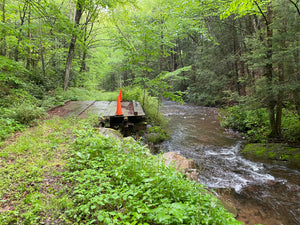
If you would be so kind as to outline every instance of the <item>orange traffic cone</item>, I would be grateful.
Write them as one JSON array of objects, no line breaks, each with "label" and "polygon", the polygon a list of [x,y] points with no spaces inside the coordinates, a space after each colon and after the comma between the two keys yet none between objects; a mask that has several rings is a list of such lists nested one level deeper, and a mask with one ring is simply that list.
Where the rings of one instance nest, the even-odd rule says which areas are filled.
[{"label": "orange traffic cone", "polygon": [[122,111],[121,102],[120,98],[121,100],[121,98],[120,94],[117,98],[117,108],[116,115],[118,116],[122,116],[123,115]]}]

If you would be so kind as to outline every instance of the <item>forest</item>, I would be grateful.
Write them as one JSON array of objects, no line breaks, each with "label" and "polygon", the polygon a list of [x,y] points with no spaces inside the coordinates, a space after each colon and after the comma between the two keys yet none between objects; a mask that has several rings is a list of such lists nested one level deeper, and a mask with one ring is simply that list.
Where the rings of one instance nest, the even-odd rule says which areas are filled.
[{"label": "forest", "polygon": [[16,114],[26,108],[28,112],[28,117],[39,117],[43,111],[64,98],[68,90],[113,91],[120,87],[139,87],[158,99],[167,98],[181,98],[185,101],[208,106],[219,106],[226,107],[227,120],[222,123],[226,126],[244,132],[252,142],[258,142],[266,140],[297,142],[300,136],[299,116],[300,112],[300,89],[299,22],[300,14],[298,0],[240,0],[170,1],[166,0],[148,1],[127,1],[123,0],[105,1],[96,0],[92,1],[47,1],[29,0],[19,1],[1,0],[1,33],[0,38],[1,66],[0,81],[1,139],[32,120]]},{"label": "forest", "polygon": [[[0,0],[0,150],[0,161],[8,157],[4,150],[8,140],[15,134],[37,124],[38,119],[45,118],[47,110],[68,100],[100,100],[123,87],[125,94],[130,99],[139,100],[144,108],[147,95],[156,101],[158,111],[163,99],[169,99],[177,101],[218,108],[222,126],[242,132],[247,141],[257,143],[278,142],[296,145],[300,142],[300,0],[99,0]],[[116,224],[122,216],[114,214],[107,214],[106,223],[101,216],[91,213],[97,206],[83,205],[86,200],[77,192],[81,188],[87,191],[91,188],[76,176],[77,171],[82,171],[84,167],[95,168],[85,157],[72,152],[73,157],[68,166],[70,173],[60,185],[74,182],[78,185],[73,194],[82,205],[67,211],[59,220],[51,222],[70,224],[85,220],[91,223],[96,218],[104,224]],[[152,224],[192,224],[200,224],[198,216],[193,223],[184,215],[192,215],[193,211],[183,211],[184,206],[176,202],[175,221],[171,221],[169,214],[159,214],[159,209],[145,209],[142,203],[139,207],[144,209],[133,214],[124,214],[124,224],[148,224],[147,221],[154,221]],[[19,215],[20,211],[13,211],[0,217],[1,220],[8,223],[21,222],[37,224],[41,222],[41,217],[47,218],[47,208],[43,208],[45,215],[36,208],[31,213]],[[234,219],[227,215],[222,217],[222,210],[201,219],[201,224],[214,224],[210,221],[220,220],[219,224],[226,224],[221,218],[235,224]],[[113,145],[110,139],[98,144],[96,136],[89,129],[78,133],[77,138],[84,143],[83,137],[91,136],[92,142],[105,149]],[[189,196],[181,196],[179,190],[183,184],[176,183],[176,192],[169,195],[188,200],[197,209],[197,200],[191,197],[195,192],[188,192]],[[67,122],[59,122],[60,128],[49,125],[38,132],[55,130],[68,140],[68,131],[64,130]],[[59,195],[53,201],[65,210],[73,203]],[[60,147],[69,145],[62,140],[50,135],[53,140],[44,141]],[[58,156],[61,150],[56,151],[58,167],[66,162]],[[112,181],[122,180],[126,175],[118,174]],[[119,200],[113,205],[104,205],[107,209],[118,207]],[[34,166],[32,170],[32,177],[40,175]],[[109,182],[98,174],[97,182]],[[170,208],[173,200],[167,200],[165,209]],[[31,199],[23,200],[31,205],[38,204]],[[75,141],[74,150],[84,147]],[[99,157],[87,152],[95,157],[91,163],[97,163]],[[83,124],[73,125],[77,129],[84,129]],[[6,201],[5,194],[0,193],[2,203]],[[112,152],[116,165],[121,164]],[[9,189],[9,184],[3,181],[2,186]],[[27,185],[19,187],[26,193]],[[148,212],[145,222],[140,218]],[[109,198],[117,198],[114,192]],[[83,207],[91,207],[90,213]],[[58,217],[56,210],[51,216]],[[115,100],[110,95],[106,100]],[[40,151],[33,146],[31,151]],[[79,217],[69,219],[72,214]],[[155,122],[159,125],[164,119]],[[144,180],[152,179],[145,175]],[[28,151],[19,149],[14,152]],[[56,185],[51,190],[59,189]],[[206,205],[210,200],[204,199]]]}]

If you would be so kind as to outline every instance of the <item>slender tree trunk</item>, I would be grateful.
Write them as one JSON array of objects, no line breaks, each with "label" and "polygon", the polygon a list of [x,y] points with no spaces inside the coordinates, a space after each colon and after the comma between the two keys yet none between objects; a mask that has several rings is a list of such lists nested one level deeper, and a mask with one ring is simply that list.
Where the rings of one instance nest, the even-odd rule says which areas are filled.
[{"label": "slender tree trunk", "polygon": [[146,83],[146,79],[149,78],[148,63],[149,63],[148,60],[148,56],[147,51],[148,45],[146,37],[146,33],[144,37],[145,38],[144,41],[145,41],[144,45],[145,51],[145,64],[147,69],[146,70],[145,72],[144,70],[143,88],[144,88],[143,100],[142,105],[144,109],[145,106],[146,90],[147,86]]},{"label": "slender tree trunk", "polygon": [[[7,49],[6,40],[6,29],[2,29],[2,33],[3,37],[2,38],[2,42],[1,55],[6,56]],[[2,23],[4,24],[6,23],[5,4],[6,4],[5,0],[3,0],[1,5],[2,13]]]},{"label": "slender tree trunk", "polygon": [[86,62],[87,52],[85,48],[83,51],[83,53],[81,63],[80,72],[83,72],[87,70],[86,66]]},{"label": "slender tree trunk", "polygon": [[[29,4],[29,9],[27,21],[28,21],[28,38],[29,44],[30,44],[32,36],[30,27],[31,23],[31,8]],[[32,64],[31,53],[31,47],[28,46],[27,49],[27,55],[28,53],[27,58],[26,69],[30,70],[31,62]]]},{"label": "slender tree trunk", "polygon": [[39,21],[40,23],[40,30],[39,28],[40,32],[40,54],[42,66],[42,68],[44,79],[46,76],[45,62],[44,59],[44,50],[42,36],[43,38],[42,29],[41,20]]},{"label": "slender tree trunk", "polygon": [[65,72],[64,89],[65,90],[67,90],[69,86],[69,80],[71,68],[71,66],[74,55],[76,40],[76,35],[74,34],[73,33],[72,38],[70,44],[69,49],[66,65]]},{"label": "slender tree trunk", "polygon": [[85,22],[84,33],[84,45],[83,43],[84,47],[82,57],[81,63],[80,72],[86,71],[86,65],[87,49],[87,44],[88,36],[89,36],[87,32],[88,25],[89,21],[88,22],[88,17],[87,17]]},{"label": "slender tree trunk", "polygon": [[19,46],[22,39],[22,26],[24,25],[25,21],[26,14],[28,6],[28,4],[29,3],[25,2],[22,10],[22,12],[20,8],[20,24],[19,28],[15,28],[20,30],[19,31],[17,38],[17,44],[15,48],[14,54],[14,58],[16,62],[19,61]]},{"label": "slender tree trunk", "polygon": [[[75,47],[77,36],[78,35],[74,34],[73,33],[69,48],[68,56],[67,58],[65,72],[64,86],[64,90],[67,90],[69,86],[69,82],[71,67],[72,62],[74,55]],[[82,5],[80,0],[77,0],[77,4],[75,18],[75,27],[78,27],[83,11],[83,5]]]},{"label": "slender tree trunk", "polygon": [[271,26],[273,22],[273,9],[272,0],[270,0],[267,7],[267,12],[266,21],[267,34],[266,47],[267,49],[266,56],[265,75],[267,79],[268,83],[268,101],[269,117],[271,132],[270,137],[273,138],[278,136],[278,126],[276,122],[276,112],[275,114],[276,101],[275,97],[273,94],[273,65],[272,61],[273,53],[272,46],[273,48],[273,30]]},{"label": "slender tree trunk", "polygon": [[[282,111],[284,95],[284,90],[282,90],[282,86],[285,80],[286,68],[286,58],[284,54],[283,56],[280,63],[279,64],[279,75],[278,79],[279,85],[279,90],[277,98],[276,118],[276,124],[277,132],[278,136],[281,136],[281,129],[282,115]],[[287,32],[287,22],[286,18],[287,14],[287,6],[285,3],[283,6],[283,11],[284,15],[280,24],[281,24],[282,28],[280,29],[280,33],[282,34],[286,34]],[[287,47],[286,38],[285,40],[285,35],[282,35],[282,39],[280,43],[281,47],[281,51],[285,51]]]},{"label": "slender tree trunk", "polygon": [[235,27],[235,19],[233,19],[233,30],[234,28],[233,35],[233,45],[234,63],[234,82],[236,90],[239,95],[241,95],[240,91],[239,78],[239,73],[238,69],[239,59],[238,38],[237,31]]}]

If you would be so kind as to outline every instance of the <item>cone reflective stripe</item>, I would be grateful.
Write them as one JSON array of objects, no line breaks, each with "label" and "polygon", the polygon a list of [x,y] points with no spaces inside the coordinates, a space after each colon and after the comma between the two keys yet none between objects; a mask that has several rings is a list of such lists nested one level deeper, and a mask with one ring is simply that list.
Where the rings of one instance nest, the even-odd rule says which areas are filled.
[{"label": "cone reflective stripe", "polygon": [[122,111],[121,102],[120,98],[121,100],[121,98],[120,94],[117,98],[117,108],[116,115],[118,116],[122,116],[123,115]]},{"label": "cone reflective stripe", "polygon": [[122,88],[120,88],[120,92],[119,97],[120,95],[120,101],[122,101]]}]

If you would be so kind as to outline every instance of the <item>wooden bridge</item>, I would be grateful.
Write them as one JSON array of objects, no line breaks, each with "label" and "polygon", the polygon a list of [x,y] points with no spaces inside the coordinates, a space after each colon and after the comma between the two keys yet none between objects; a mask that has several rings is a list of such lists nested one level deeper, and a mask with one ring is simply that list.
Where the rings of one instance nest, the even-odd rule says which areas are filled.
[{"label": "wooden bridge", "polygon": [[64,117],[77,116],[81,118],[86,118],[92,114],[99,116],[99,125],[105,127],[116,129],[120,129],[122,133],[126,136],[130,135],[130,133],[135,132],[135,133],[146,129],[146,117],[144,112],[139,102],[131,101],[133,102],[121,102],[121,107],[122,115],[117,115],[117,101],[69,101],[64,106],[58,107],[49,111],[50,113]]}]

